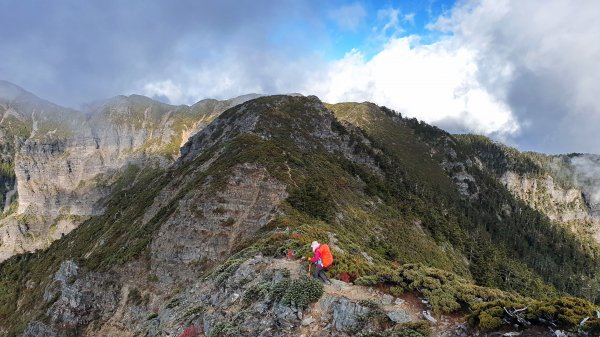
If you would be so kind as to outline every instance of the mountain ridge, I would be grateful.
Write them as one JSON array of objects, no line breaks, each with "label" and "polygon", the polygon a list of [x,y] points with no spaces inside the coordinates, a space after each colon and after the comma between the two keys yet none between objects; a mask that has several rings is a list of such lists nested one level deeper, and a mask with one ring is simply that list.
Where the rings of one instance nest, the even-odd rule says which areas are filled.
[{"label": "mountain ridge", "polygon": [[[597,300],[598,243],[562,227],[504,187],[498,177],[489,173],[494,167],[476,156],[478,152],[444,131],[370,103],[323,104],[317,97],[267,96],[226,109],[182,146],[181,156],[171,165],[146,168],[131,166],[113,182],[104,213],[93,216],[45,250],[8,259],[0,269],[0,323],[0,330],[10,335],[44,333],[94,336],[143,334],[155,337],[161,328],[172,335],[183,334],[186,327],[199,327],[209,336],[246,335],[290,336],[303,330],[301,302],[323,310],[318,329],[310,332],[330,336],[369,335],[370,331],[385,336],[411,330],[423,337],[428,332],[393,321],[376,305],[334,296],[304,299],[289,291],[319,286],[301,280],[301,261],[288,256],[307,256],[311,240],[330,243],[336,259],[329,276],[360,284],[375,286],[395,296],[419,296],[428,302],[422,306],[443,322],[449,313],[464,310],[470,315],[469,333],[492,331],[508,332],[515,323],[524,334],[533,330],[521,320],[543,327],[547,321],[566,331],[576,329],[586,316],[585,330],[597,329],[596,306],[582,300],[559,296],[566,293]],[[267,268],[286,256],[293,259],[286,272]],[[425,317],[411,317],[410,322],[426,326],[432,325]],[[516,318],[508,313],[528,306],[527,316]],[[454,324],[446,331],[436,330],[439,336],[455,336]]]},{"label": "mountain ridge", "polygon": [[[224,101],[204,101],[191,106],[173,106],[157,102],[142,96],[119,96],[100,103],[86,113],[64,108],[41,99],[14,85],[5,83],[4,85],[21,94],[0,98],[0,112],[2,116],[0,123],[0,138],[2,145],[2,164],[4,169],[0,184],[0,192],[5,211],[0,222],[0,261],[14,254],[47,247],[50,242],[68,233],[88,217],[102,213],[104,208],[99,202],[110,193],[110,186],[128,165],[149,166],[167,166],[179,155],[179,146],[192,134],[201,129],[230,105],[252,97],[252,95]],[[15,103],[11,98],[25,97],[29,99]]]}]

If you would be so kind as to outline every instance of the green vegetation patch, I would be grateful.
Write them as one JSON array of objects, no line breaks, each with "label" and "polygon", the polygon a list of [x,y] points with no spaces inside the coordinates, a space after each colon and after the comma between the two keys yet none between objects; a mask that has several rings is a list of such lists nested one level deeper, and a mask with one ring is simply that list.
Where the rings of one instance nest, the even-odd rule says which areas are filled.
[{"label": "green vegetation patch", "polygon": [[[302,310],[307,308],[310,304],[318,301],[323,294],[324,288],[321,281],[310,277],[304,276],[294,279],[290,278],[290,272],[286,269],[272,271],[269,275],[263,275],[263,280],[248,287],[243,295],[243,301],[246,306],[261,300],[266,300],[275,303],[279,303],[297,308]],[[274,278],[275,274],[279,274],[279,277]],[[272,278],[278,280],[273,282]]]},{"label": "green vegetation patch", "polygon": [[502,326],[518,326],[525,327],[529,324],[547,325],[575,332],[587,332],[596,334],[600,332],[600,319],[596,315],[600,308],[582,299],[570,297],[561,297],[548,300],[538,300],[527,298],[514,298],[509,301],[505,300],[499,300],[476,304],[472,308],[472,312],[469,316],[469,323],[484,330],[495,330]]},{"label": "green vegetation patch", "polygon": [[323,285],[321,281],[310,277],[303,276],[303,277],[296,279],[290,279],[286,278],[274,285],[272,293],[273,295],[273,299],[283,304],[302,309],[307,308],[309,304],[313,303],[319,300],[323,293]]}]

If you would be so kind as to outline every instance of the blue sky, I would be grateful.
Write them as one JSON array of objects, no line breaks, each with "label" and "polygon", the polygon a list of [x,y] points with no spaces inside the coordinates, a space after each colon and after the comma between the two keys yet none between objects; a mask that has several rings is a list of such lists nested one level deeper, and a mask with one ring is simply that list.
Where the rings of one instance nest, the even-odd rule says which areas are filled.
[{"label": "blue sky", "polygon": [[[408,1],[372,1],[368,2],[348,1],[342,1],[328,2],[328,15],[326,15],[327,28],[331,41],[331,48],[325,56],[331,60],[340,58],[353,49],[359,49],[365,52],[368,58],[373,56],[382,48],[381,43],[387,39],[395,36],[418,35],[422,37],[423,41],[432,42],[437,40],[440,34],[426,28],[428,24],[444,13],[450,10],[454,5],[454,1],[444,0],[437,0],[423,1],[412,0]],[[384,29],[394,16],[397,18],[397,23]],[[341,19],[342,16],[353,18],[351,19]]]},{"label": "blue sky", "polygon": [[600,152],[600,137],[595,136],[600,125],[600,101],[596,97],[600,87],[600,46],[598,42],[600,1],[546,0],[542,6],[537,0],[442,0],[370,1],[264,0],[178,1],[156,0],[54,0],[0,0],[3,9],[0,13],[0,79],[10,81],[50,101],[72,107],[121,94],[141,94],[175,104],[190,104],[207,97],[223,99],[252,92],[266,94],[297,92],[316,95],[326,102],[369,101],[395,109],[404,115],[421,119],[453,132],[470,132],[484,134],[522,149],[554,153],[569,152]]}]

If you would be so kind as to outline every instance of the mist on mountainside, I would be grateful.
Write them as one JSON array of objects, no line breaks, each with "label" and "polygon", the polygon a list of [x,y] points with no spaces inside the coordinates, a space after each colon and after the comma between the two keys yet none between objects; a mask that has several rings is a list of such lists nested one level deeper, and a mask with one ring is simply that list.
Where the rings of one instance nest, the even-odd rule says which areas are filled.
[{"label": "mist on mountainside", "polygon": [[594,213],[600,215],[600,155],[588,155],[584,154],[582,155],[570,156],[570,163],[574,166],[575,170],[574,178],[577,185],[583,188],[586,198],[589,202],[591,208]]}]

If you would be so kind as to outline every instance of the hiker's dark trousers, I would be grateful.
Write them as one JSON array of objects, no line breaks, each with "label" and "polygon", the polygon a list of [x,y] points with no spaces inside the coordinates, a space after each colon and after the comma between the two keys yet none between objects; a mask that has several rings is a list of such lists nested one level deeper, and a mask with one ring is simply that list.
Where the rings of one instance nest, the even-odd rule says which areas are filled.
[{"label": "hiker's dark trousers", "polygon": [[319,277],[324,283],[328,283],[329,281],[326,275],[325,276],[325,271],[323,267],[319,265],[315,265],[315,268],[313,272],[313,277],[318,279]]}]

